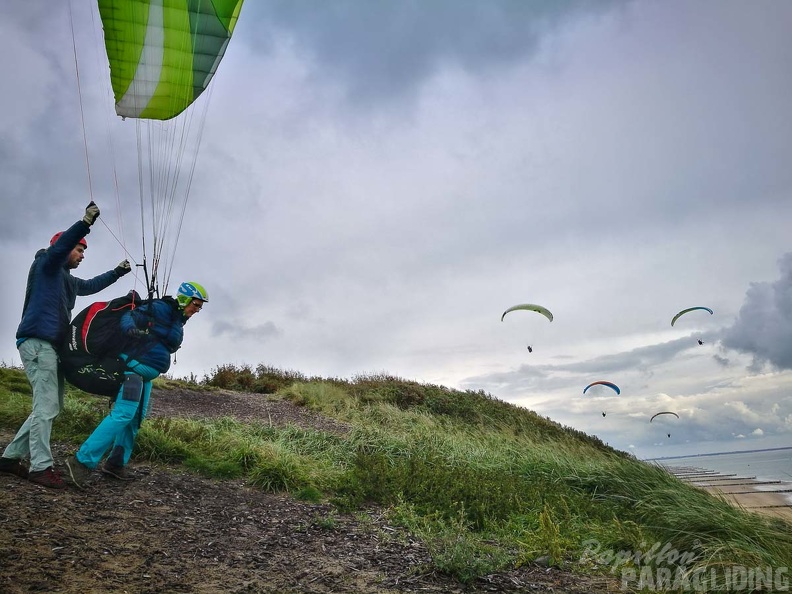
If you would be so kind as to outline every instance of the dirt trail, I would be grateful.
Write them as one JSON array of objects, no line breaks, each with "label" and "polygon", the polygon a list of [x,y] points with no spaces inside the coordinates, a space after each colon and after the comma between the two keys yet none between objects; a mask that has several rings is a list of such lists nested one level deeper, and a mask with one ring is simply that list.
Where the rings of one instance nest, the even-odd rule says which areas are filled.
[{"label": "dirt trail", "polygon": [[[585,593],[614,591],[616,586],[600,578],[591,578],[537,565],[488,576],[466,586],[432,570],[427,546],[406,532],[389,524],[380,510],[373,508],[362,514],[338,514],[330,505],[299,502],[285,495],[264,493],[236,481],[217,481],[201,478],[176,468],[134,463],[131,468],[136,480],[125,483],[97,474],[86,490],[50,490],[8,475],[0,475],[0,594],[18,594],[34,592],[87,594],[222,593],[347,593],[374,594],[411,592],[438,593],[528,592]],[[269,400],[263,395],[214,392],[160,391],[154,394],[153,416],[236,417],[242,420],[259,419],[275,425],[294,424],[344,433],[345,426],[287,402]],[[62,461],[73,444],[53,443],[56,460]],[[5,444],[12,437],[11,432],[0,432],[0,443]]]}]

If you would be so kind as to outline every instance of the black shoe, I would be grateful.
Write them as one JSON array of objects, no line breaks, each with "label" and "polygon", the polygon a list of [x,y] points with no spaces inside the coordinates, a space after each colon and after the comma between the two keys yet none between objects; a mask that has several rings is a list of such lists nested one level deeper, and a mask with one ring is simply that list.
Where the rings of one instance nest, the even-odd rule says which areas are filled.
[{"label": "black shoe", "polygon": [[3,457],[0,457],[0,472],[2,472],[15,475],[26,480],[29,476],[29,470],[22,460]]}]

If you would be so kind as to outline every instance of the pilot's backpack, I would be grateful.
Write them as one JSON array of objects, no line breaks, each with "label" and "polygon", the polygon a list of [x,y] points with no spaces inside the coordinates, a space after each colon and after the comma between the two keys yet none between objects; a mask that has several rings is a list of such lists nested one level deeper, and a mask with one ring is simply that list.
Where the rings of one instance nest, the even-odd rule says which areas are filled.
[{"label": "pilot's backpack", "polygon": [[119,358],[119,354],[125,351],[130,344],[130,339],[121,332],[120,321],[122,316],[144,302],[136,291],[132,290],[126,295],[104,302],[95,302],[80,312],[72,321],[69,327],[66,339],[60,350],[61,364],[66,380],[81,390],[97,395],[114,396],[119,392],[124,378],[125,363]]}]

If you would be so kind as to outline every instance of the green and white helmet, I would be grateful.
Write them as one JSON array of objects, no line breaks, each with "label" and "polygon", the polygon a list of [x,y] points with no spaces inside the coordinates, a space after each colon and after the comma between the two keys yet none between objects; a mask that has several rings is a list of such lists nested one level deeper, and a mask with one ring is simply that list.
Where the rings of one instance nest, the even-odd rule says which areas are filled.
[{"label": "green and white helmet", "polygon": [[208,301],[208,294],[202,285],[194,282],[184,282],[179,286],[176,299],[180,307],[184,308],[191,303],[195,298],[205,302]]}]

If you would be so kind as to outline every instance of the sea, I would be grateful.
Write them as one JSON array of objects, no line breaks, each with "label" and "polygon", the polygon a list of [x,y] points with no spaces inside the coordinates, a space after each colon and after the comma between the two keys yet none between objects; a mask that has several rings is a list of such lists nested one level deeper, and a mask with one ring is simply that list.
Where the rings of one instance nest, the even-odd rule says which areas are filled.
[{"label": "sea", "polygon": [[758,480],[769,481],[781,481],[785,483],[792,483],[792,447],[716,453],[690,456],[680,456],[657,458],[648,461],[670,467],[692,467],[715,471],[725,474],[736,474],[742,477],[754,477]]}]

